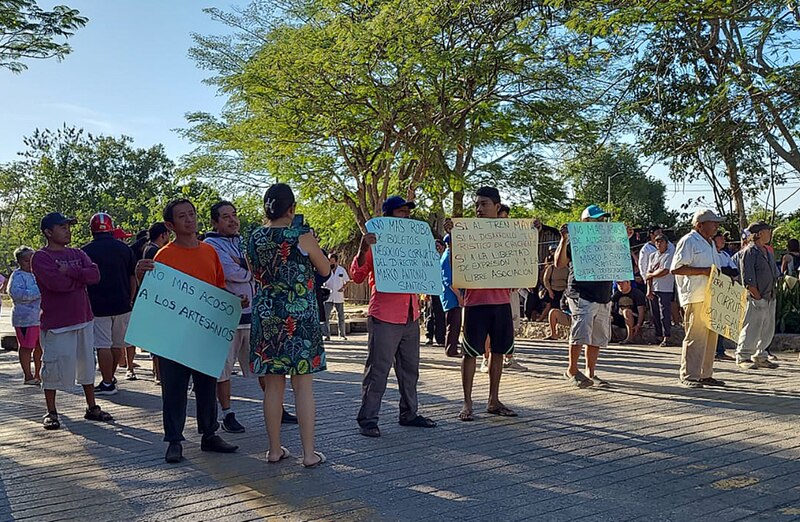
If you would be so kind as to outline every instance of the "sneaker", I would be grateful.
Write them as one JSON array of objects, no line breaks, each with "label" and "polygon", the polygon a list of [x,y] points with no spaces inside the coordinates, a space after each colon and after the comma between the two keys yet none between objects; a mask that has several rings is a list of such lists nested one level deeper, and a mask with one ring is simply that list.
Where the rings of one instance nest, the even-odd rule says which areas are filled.
[{"label": "sneaker", "polygon": [[489,359],[485,357],[484,357],[481,364],[480,368],[480,372],[483,373],[488,373],[489,371]]},{"label": "sneaker", "polygon": [[340,340],[342,341],[346,341],[349,339],[344,335],[340,337]]},{"label": "sneaker", "polygon": [[504,361],[503,367],[507,369],[513,369],[527,372],[528,368],[520,364],[517,360],[513,357],[505,360]]},{"label": "sneaker", "polygon": [[324,339],[324,341],[328,341],[329,343],[331,341],[331,337],[329,336],[325,336]]},{"label": "sneaker", "polygon": [[725,353],[715,355],[715,360],[718,361],[735,361],[735,358]]},{"label": "sneaker", "polygon": [[112,377],[112,384],[116,386],[116,385],[118,382],[116,377]]},{"label": "sneaker", "polygon": [[227,443],[219,435],[213,435],[211,436],[202,438],[201,443],[201,451],[207,452],[226,453],[234,453],[238,448],[238,446]]},{"label": "sneaker", "polygon": [[759,368],[756,364],[749,360],[741,360],[736,363],[739,369],[744,370],[751,370]]},{"label": "sneaker", "polygon": [[686,387],[696,389],[700,389],[704,387],[703,383],[697,380],[687,379],[685,379],[680,381],[681,385],[682,385]]},{"label": "sneaker", "polygon": [[700,384],[701,383],[705,386],[710,386],[723,387],[725,386],[725,382],[721,380],[718,380],[710,377],[708,378],[704,378],[699,380]]},{"label": "sneaker", "polygon": [[757,368],[775,369],[779,367],[779,365],[767,359],[757,359],[752,361],[753,365]]},{"label": "sneaker", "polygon": [[423,344],[426,346],[432,346],[433,344],[433,340],[431,339],[427,339],[427,341]]},{"label": "sneaker", "polygon": [[165,461],[168,463],[178,463],[183,460],[182,449],[182,444],[179,442],[170,442],[167,450],[165,456]]},{"label": "sneaker", "polygon": [[110,384],[106,384],[102,381],[99,385],[95,386],[94,391],[95,395],[100,395],[107,396],[114,395],[118,393],[115,383]]},{"label": "sneaker", "polygon": [[571,375],[567,372],[564,373],[565,378],[573,385],[578,388],[583,389],[593,386],[594,382],[579,371],[575,375]]},{"label": "sneaker", "polygon": [[245,428],[237,421],[233,412],[229,412],[224,418],[222,423],[222,427],[224,431],[231,433],[245,433]]},{"label": "sneaker", "polygon": [[128,371],[127,373],[126,371],[126,380],[133,381],[137,380],[137,378],[136,374],[132,371]]}]

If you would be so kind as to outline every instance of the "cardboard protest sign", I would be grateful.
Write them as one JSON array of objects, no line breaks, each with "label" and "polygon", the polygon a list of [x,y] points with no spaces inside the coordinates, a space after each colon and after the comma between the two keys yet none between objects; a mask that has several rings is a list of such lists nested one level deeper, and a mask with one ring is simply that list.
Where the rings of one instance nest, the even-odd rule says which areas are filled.
[{"label": "cardboard protest sign", "polygon": [[538,283],[538,231],[534,228],[532,219],[454,218],[451,235],[453,268],[453,283],[456,288],[468,289],[491,288],[526,288],[535,287]]},{"label": "cardboard protest sign", "polygon": [[720,272],[716,266],[712,266],[711,273],[707,287],[702,314],[708,328],[733,341],[738,342],[739,336],[743,323],[747,301],[747,290],[741,285],[735,282],[728,276]]},{"label": "cardboard protest sign", "polygon": [[215,378],[221,375],[241,314],[240,297],[157,262],[155,269],[147,273],[139,290],[126,335],[125,341],[155,354],[180,363]]},{"label": "cardboard protest sign", "polygon": [[621,223],[589,222],[568,223],[569,239],[573,268],[576,281],[616,281],[623,280],[632,281],[634,277],[630,245],[625,224]]},{"label": "cardboard protest sign", "polygon": [[427,222],[408,219],[389,217],[379,217],[369,220],[366,224],[367,231],[377,235],[377,242],[372,248],[375,282],[378,291],[389,293],[413,293],[439,295],[442,290],[442,280],[440,264],[440,256],[436,250],[434,237]]}]

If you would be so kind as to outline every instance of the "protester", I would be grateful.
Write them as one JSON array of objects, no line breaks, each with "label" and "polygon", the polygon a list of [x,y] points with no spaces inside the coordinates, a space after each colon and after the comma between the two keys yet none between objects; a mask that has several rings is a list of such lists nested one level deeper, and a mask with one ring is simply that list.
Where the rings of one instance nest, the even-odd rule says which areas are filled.
[{"label": "protester", "polygon": [[[417,386],[419,375],[420,331],[418,322],[420,313],[418,299],[415,294],[379,292],[376,287],[371,245],[377,243],[377,237],[373,232],[362,236],[358,255],[353,260],[350,270],[352,280],[357,284],[369,279],[370,297],[368,313],[368,352],[362,386],[362,402],[357,418],[361,435],[369,437],[380,437],[381,433],[378,427],[378,416],[390,369],[394,366],[400,393],[400,425],[427,428],[436,427],[436,422],[418,414]],[[414,201],[405,201],[401,196],[390,196],[382,205],[383,216],[409,219],[411,210],[415,207]]]},{"label": "protester", "polygon": [[547,304],[539,319],[542,321],[549,318],[550,309],[559,309],[564,293],[567,288],[567,284],[569,273],[569,267],[563,267],[560,268],[555,266],[555,256],[556,246],[552,244],[545,262],[545,267],[542,279],[543,286],[546,290]]},{"label": "protester", "polygon": [[147,231],[148,242],[143,246],[142,255],[137,259],[153,259],[160,248],[166,245],[170,239],[170,234],[169,230],[164,222],[154,222]]},{"label": "protester", "polygon": [[256,315],[253,319],[251,338],[251,365],[255,374],[266,376],[266,391],[264,399],[264,414],[269,440],[268,462],[275,463],[290,456],[289,450],[281,445],[280,436],[286,375],[290,376],[297,403],[296,407],[305,467],[315,467],[327,461],[325,455],[315,449],[314,433],[315,425],[315,410],[312,375],[327,369],[314,282],[314,270],[326,277],[330,271],[329,260],[322,251],[316,238],[307,226],[293,223],[296,207],[294,194],[288,185],[279,183],[271,186],[265,193],[264,202],[267,224],[251,233],[248,243],[247,252],[258,286],[253,305]]},{"label": "protester", "polygon": [[743,284],[748,292],[748,297],[742,329],[739,336],[736,352],[736,364],[742,370],[761,368],[775,369],[779,365],[769,360],[767,350],[774,336],[776,316],[776,285],[779,273],[772,253],[766,247],[772,236],[772,230],[769,224],[759,220],[747,227],[752,240],[741,256],[740,269]]},{"label": "protester", "polygon": [[[94,344],[103,381],[95,389],[95,395],[113,395],[117,393],[114,375],[119,364],[126,356],[127,345],[124,340],[130,318],[133,299],[136,293],[138,283],[135,276],[135,261],[133,250],[112,236],[114,228],[111,216],[106,213],[97,213],[90,219],[90,229],[94,239],[81,248],[97,266],[100,272],[100,281],[87,287],[94,317]],[[126,377],[129,380],[137,380],[131,360]]]},{"label": "protester", "polygon": [[[648,241],[644,244],[639,252],[637,265],[643,277],[649,272],[649,262],[653,254],[658,251],[656,240],[657,237],[661,236],[666,237],[661,226],[653,225],[648,228]],[[671,242],[667,241],[668,251],[670,254],[674,253],[674,246]]]},{"label": "protester", "polygon": [[557,329],[557,325],[570,326],[571,320],[569,305],[565,296],[563,296],[559,306],[551,309],[548,315],[548,320],[550,332],[549,336],[544,338],[544,340],[559,340]]},{"label": "protester", "polygon": [[[738,263],[734,261],[731,255],[726,248],[726,236],[720,232],[716,232],[713,239],[715,248],[720,260],[720,264],[718,268],[721,272],[735,279],[738,275]],[[736,359],[726,354],[725,349],[725,340],[722,335],[718,335],[715,353],[715,360],[720,361],[731,361]]]},{"label": "protester", "polygon": [[725,382],[712,378],[715,348],[717,341],[717,333],[710,329],[702,316],[702,309],[712,265],[721,266],[721,261],[712,240],[722,219],[710,210],[698,210],[692,218],[693,230],[681,238],[677,245],[670,268],[672,274],[676,276],[676,282],[680,303],[684,310],[685,337],[682,344],[681,364],[679,376],[683,385],[692,388],[701,388],[705,386],[724,386]]},{"label": "protester", "polygon": [[800,267],[800,240],[793,238],[788,240],[787,247],[787,253],[782,256],[781,263],[781,274],[795,277],[799,277]]},{"label": "protester", "polygon": [[[158,355],[162,394],[162,414],[165,434],[164,441],[169,444],[164,458],[167,463],[177,463],[183,460],[183,433],[186,417],[188,383],[191,377],[196,403],[196,411],[198,430],[201,435],[201,451],[232,453],[239,447],[229,444],[217,435],[216,390],[217,378],[190,368],[176,361]],[[213,247],[198,240],[196,209],[188,199],[177,199],[169,202],[163,210],[163,218],[167,227],[175,236],[174,240],[159,250],[153,260],[145,259],[139,261],[136,268],[137,276],[141,279],[145,272],[154,269],[154,261],[163,264],[216,287],[224,289],[226,285],[224,271],[218,255]]]},{"label": "protester", "polygon": [[130,246],[130,247],[134,254],[134,257],[138,260],[143,258],[144,250],[148,241],[148,230],[140,230],[136,235],[136,239]]},{"label": "protester", "polygon": [[462,293],[453,286],[453,279],[451,249],[451,237],[447,235],[444,240],[447,248],[442,255],[440,260],[443,284],[441,300],[445,314],[445,320],[446,324],[445,333],[445,352],[448,357],[460,357],[462,353],[459,341],[463,319],[463,307],[464,305]]},{"label": "protester", "polygon": [[671,340],[672,314],[671,310],[675,287],[675,276],[669,273],[674,251],[674,246],[670,249],[671,244],[663,234],[658,234],[654,239],[657,250],[650,255],[646,272],[647,290],[647,295],[650,305],[651,314],[656,336],[661,339],[660,346],[667,347],[672,345]]},{"label": "protester", "polygon": [[[596,375],[596,366],[601,348],[607,347],[611,334],[611,321],[610,316],[612,292],[612,281],[576,281],[567,225],[561,227],[561,239],[555,255],[557,268],[569,267],[569,274],[566,294],[571,314],[571,323],[568,367],[564,375],[569,382],[579,388],[587,388],[596,384],[600,387],[610,387],[609,383]],[[590,205],[581,213],[581,222],[597,222],[611,215],[596,205]],[[586,376],[578,370],[578,364],[583,346],[585,347]]]},{"label": "protester", "polygon": [[[462,381],[464,401],[458,418],[463,421],[474,421],[472,393],[476,362],[476,358],[484,355],[487,341],[491,351],[489,366],[489,395],[486,412],[495,415],[513,417],[518,415],[499,400],[499,387],[503,368],[504,356],[513,354],[514,346],[514,328],[509,289],[464,289],[464,335],[462,369]],[[501,208],[499,191],[494,187],[484,186],[476,191],[474,200],[476,216],[480,218],[497,218]]]},{"label": "protester", "polygon": [[56,390],[71,391],[76,381],[82,386],[88,407],[84,416],[88,421],[111,422],[113,417],[95,403],[94,384],[95,361],[93,347],[93,317],[86,285],[95,284],[101,279],[99,269],[82,250],[66,247],[71,241],[71,226],[78,221],[56,212],[46,215],[41,221],[40,228],[48,244],[34,254],[31,262],[32,270],[41,293],[41,306],[42,386],[48,411],[43,420],[43,427],[48,430],[60,429],[60,423],[56,405]]},{"label": "protester", "polygon": [[[446,331],[446,322],[445,313],[440,295],[422,295],[421,297],[425,305],[425,315],[426,341],[425,345],[429,346],[435,344],[442,347],[445,343]],[[446,250],[446,244],[441,240],[435,240],[435,247],[440,258]]]},{"label": "protester", "polygon": [[344,308],[344,291],[350,282],[350,278],[345,268],[339,265],[339,258],[337,254],[333,253],[328,256],[330,267],[330,276],[322,286],[330,290],[330,294],[324,305],[324,314],[325,320],[323,324],[323,334],[326,341],[330,341],[330,325],[329,323],[332,310],[336,308],[338,327],[338,334],[342,341],[347,341]]},{"label": "protester", "polygon": [[612,296],[612,309],[611,314],[612,320],[612,324],[617,327],[626,329],[626,338],[622,340],[619,344],[630,344],[636,341],[640,337],[645,315],[646,305],[647,301],[645,295],[638,288],[634,288],[630,281],[617,281],[617,289]]},{"label": "protester", "polygon": [[248,267],[243,250],[242,240],[239,234],[240,224],[235,206],[230,201],[220,201],[211,206],[210,215],[213,231],[206,234],[205,242],[215,249],[223,268],[225,279],[225,288],[230,292],[245,299],[247,304],[243,306],[238,327],[234,334],[222,373],[217,381],[216,393],[221,410],[223,430],[230,433],[244,433],[246,428],[237,421],[231,403],[231,378],[235,364],[238,361],[243,377],[248,378],[252,376],[250,369],[250,336],[252,309],[250,304],[253,298],[253,276]]},{"label": "protester", "polygon": [[[18,342],[18,351],[19,361],[23,371],[25,385],[41,385],[42,348],[40,342],[40,316],[41,294],[34,277],[32,273],[31,262],[35,251],[31,247],[21,246],[14,251],[14,257],[19,267],[11,273],[7,286],[8,293],[13,302],[11,318]],[[31,363],[33,359],[34,373],[31,372]]]}]

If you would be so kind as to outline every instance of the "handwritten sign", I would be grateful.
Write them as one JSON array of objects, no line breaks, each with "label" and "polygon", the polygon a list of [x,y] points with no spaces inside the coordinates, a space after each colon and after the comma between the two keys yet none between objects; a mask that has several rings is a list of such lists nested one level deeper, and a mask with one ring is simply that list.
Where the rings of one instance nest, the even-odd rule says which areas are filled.
[{"label": "handwritten sign", "polygon": [[747,290],[741,285],[735,282],[728,276],[719,272],[716,266],[712,266],[703,307],[703,316],[709,329],[733,341],[738,342],[739,336],[743,323],[747,301]]},{"label": "handwritten sign", "polygon": [[439,255],[435,246],[435,240],[428,224],[418,220],[388,217],[378,217],[367,221],[366,226],[368,231],[377,235],[377,242],[372,248],[374,270],[376,287],[378,291],[389,293],[414,293],[436,295],[441,293],[442,281]]},{"label": "handwritten sign", "polygon": [[241,314],[240,298],[230,293],[160,263],[156,263],[156,268],[145,275],[134,306],[126,336],[126,342],[214,377],[221,375]]},{"label": "handwritten sign", "polygon": [[456,288],[472,289],[485,288],[526,288],[535,287],[538,282],[538,231],[534,228],[532,219],[454,218],[451,235],[453,263],[453,281]]},{"label": "handwritten sign", "polygon": [[576,281],[614,281],[625,280],[630,281],[634,279],[631,252],[626,226],[622,223],[584,222],[568,223],[569,238],[573,268]]}]

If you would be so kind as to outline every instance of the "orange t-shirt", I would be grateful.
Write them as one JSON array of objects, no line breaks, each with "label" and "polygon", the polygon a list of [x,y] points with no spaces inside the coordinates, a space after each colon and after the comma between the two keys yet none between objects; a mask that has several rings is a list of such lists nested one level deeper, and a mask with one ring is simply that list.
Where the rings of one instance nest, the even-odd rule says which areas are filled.
[{"label": "orange t-shirt", "polygon": [[153,260],[161,263],[203,281],[220,288],[225,288],[225,278],[223,268],[215,249],[207,243],[200,242],[197,247],[189,248],[177,245],[172,241],[158,251]]}]

